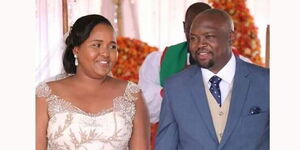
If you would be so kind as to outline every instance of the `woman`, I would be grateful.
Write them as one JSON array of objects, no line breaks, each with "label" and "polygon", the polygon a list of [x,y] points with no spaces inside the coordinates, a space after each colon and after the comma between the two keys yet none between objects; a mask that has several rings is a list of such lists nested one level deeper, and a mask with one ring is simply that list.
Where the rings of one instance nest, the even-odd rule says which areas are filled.
[{"label": "woman", "polygon": [[92,150],[96,149],[113,150],[121,150],[125,149],[136,150],[149,150],[149,120],[147,110],[139,88],[134,83],[116,79],[108,75],[117,60],[117,47],[115,33],[111,24],[105,17],[98,15],[88,15],[78,19],[74,24],[66,41],[66,48],[63,59],[63,64],[65,71],[69,74],[65,78],[46,83],[42,83],[37,87],[36,98],[36,146],[38,150],[74,150]]}]

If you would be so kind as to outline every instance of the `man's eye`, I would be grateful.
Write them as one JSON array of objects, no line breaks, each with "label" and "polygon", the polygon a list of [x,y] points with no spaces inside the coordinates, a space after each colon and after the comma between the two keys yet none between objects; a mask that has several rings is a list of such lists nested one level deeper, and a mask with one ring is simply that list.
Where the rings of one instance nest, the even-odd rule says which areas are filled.
[{"label": "man's eye", "polygon": [[113,50],[117,50],[117,45],[111,45],[110,44],[109,49]]},{"label": "man's eye", "polygon": [[205,37],[208,39],[214,38],[216,36],[212,35],[206,35]]},{"label": "man's eye", "polygon": [[190,36],[190,39],[191,41],[195,41],[196,39],[196,38],[192,36],[191,38]]}]

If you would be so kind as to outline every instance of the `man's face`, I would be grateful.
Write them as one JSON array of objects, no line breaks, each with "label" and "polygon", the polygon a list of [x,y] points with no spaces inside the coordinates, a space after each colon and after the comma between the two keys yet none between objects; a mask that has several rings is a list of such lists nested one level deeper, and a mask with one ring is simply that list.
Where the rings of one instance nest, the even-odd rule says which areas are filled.
[{"label": "man's face", "polygon": [[231,51],[230,46],[231,48],[232,33],[230,29],[223,19],[207,14],[196,17],[191,27],[190,34],[189,48],[193,57],[196,61],[199,66],[208,69],[213,72],[216,73],[228,62],[231,56]]},{"label": "man's face", "polygon": [[197,14],[198,13],[190,12],[186,18],[184,23],[183,21],[185,36],[186,34],[186,39],[189,43],[190,38],[189,35],[191,25],[193,20]]}]

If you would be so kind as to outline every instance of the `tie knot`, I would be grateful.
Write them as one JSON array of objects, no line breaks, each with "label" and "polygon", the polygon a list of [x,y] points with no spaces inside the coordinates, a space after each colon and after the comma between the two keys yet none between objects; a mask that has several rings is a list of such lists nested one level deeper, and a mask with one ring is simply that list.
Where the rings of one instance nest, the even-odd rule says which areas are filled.
[{"label": "tie knot", "polygon": [[219,77],[215,75],[214,76],[209,79],[211,80],[209,80],[211,84],[219,84],[222,79]]}]

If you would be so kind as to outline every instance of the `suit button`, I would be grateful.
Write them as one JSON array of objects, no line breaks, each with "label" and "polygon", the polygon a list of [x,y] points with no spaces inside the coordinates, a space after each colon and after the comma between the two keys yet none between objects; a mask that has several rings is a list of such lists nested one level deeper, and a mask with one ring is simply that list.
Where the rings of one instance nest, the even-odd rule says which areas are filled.
[{"label": "suit button", "polygon": [[221,111],[219,112],[219,116],[223,116],[224,113]]},{"label": "suit button", "polygon": [[223,134],[224,133],[219,133],[219,137],[222,138]]}]

